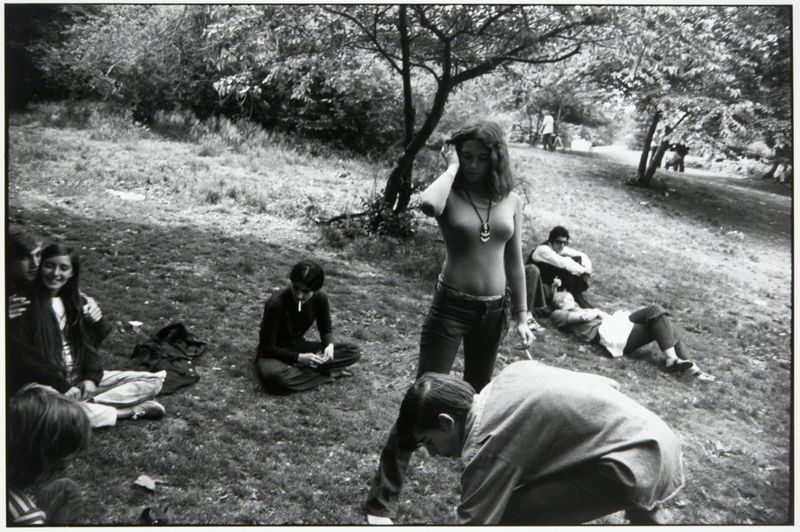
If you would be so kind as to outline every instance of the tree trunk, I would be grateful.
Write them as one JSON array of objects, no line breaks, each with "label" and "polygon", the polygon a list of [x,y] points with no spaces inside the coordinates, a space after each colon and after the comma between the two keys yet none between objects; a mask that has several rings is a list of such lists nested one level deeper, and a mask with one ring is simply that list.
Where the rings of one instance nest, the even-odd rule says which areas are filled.
[{"label": "tree trunk", "polygon": [[411,184],[410,179],[404,181],[404,176],[409,175],[416,155],[428,139],[441,119],[451,90],[451,69],[452,61],[450,43],[445,40],[442,58],[442,75],[438,82],[435,96],[429,114],[418,131],[412,135],[411,139],[406,145],[403,153],[389,176],[384,192],[384,201],[398,213],[406,210],[410,201],[411,191]]},{"label": "tree trunk", "polygon": [[[415,110],[413,104],[413,96],[411,82],[410,53],[410,44],[407,23],[407,5],[399,5],[399,12],[398,27],[400,36],[402,59],[402,69],[404,104],[404,148],[408,147],[413,137],[415,122]],[[404,174],[400,176],[399,190],[395,210],[401,212],[406,210],[411,198],[413,167],[413,159]]]},{"label": "tree trunk", "polygon": [[409,185],[407,199],[405,199],[405,192],[401,190],[402,178],[412,166],[416,155],[431,135],[443,115],[446,103],[450,90],[445,81],[440,81],[429,115],[418,131],[413,136],[388,178],[384,194],[384,199],[388,205],[394,206],[394,212],[402,212],[407,209],[410,197],[411,188]]},{"label": "tree trunk", "polygon": [[660,111],[656,110],[653,115],[643,146],[637,173],[637,178],[635,184],[641,184],[646,179],[645,177],[648,169],[647,164],[651,148],[653,138],[661,115]]},{"label": "tree trunk", "polygon": [[770,169],[761,176],[761,179],[774,179],[776,170],[780,164],[778,160],[776,160],[778,159],[774,160]]}]

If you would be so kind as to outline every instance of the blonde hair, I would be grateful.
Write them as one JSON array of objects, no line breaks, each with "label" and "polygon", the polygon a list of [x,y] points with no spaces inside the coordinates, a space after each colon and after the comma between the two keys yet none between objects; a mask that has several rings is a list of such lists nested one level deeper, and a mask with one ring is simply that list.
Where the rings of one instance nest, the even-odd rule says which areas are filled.
[{"label": "blonde hair", "polygon": [[568,299],[572,299],[574,303],[574,297],[567,291],[556,292],[553,296],[552,301],[553,306],[557,309],[561,309],[564,302]]}]

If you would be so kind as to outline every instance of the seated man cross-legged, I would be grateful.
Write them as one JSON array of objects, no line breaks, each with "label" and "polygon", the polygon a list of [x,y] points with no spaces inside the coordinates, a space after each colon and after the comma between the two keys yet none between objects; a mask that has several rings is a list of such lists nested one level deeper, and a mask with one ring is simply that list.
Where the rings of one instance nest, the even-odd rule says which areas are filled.
[{"label": "seated man cross-legged", "polygon": [[[272,392],[305,391],[349,374],[344,368],[353,364],[361,357],[357,346],[346,343],[334,343],[328,297],[321,289],[324,282],[324,271],[318,263],[306,260],[295,265],[291,270],[289,286],[271,296],[265,303],[256,360],[256,370],[266,389]],[[322,342],[308,342],[303,336],[315,321],[320,335]]]},{"label": "seated man cross-legged", "polygon": [[605,377],[550,367],[534,361],[521,361],[510,364],[477,395],[469,384],[446,374],[424,373],[406,393],[398,422],[402,446],[424,445],[431,455],[462,457],[461,492],[457,515],[460,524],[541,525],[581,524],[624,509],[631,524],[660,524],[666,520],[661,506],[684,485],[679,438],[659,417],[619,391],[619,384]]}]

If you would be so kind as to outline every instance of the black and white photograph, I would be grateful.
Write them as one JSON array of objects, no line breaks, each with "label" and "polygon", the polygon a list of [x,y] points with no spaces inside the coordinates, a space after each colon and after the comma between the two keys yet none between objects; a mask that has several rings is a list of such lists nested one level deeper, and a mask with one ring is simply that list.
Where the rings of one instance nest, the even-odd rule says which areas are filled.
[{"label": "black and white photograph", "polygon": [[795,525],[794,395],[793,4],[782,2],[746,4],[248,3],[4,3],[5,100],[5,526],[312,526]]}]

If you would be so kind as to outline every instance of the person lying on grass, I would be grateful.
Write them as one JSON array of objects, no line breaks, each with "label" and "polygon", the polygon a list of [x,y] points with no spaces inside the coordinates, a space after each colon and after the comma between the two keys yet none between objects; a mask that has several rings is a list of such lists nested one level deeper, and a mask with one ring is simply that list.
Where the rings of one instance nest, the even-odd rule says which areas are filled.
[{"label": "person lying on grass", "polygon": [[78,524],[82,513],[83,500],[79,487],[72,479],[66,478],[53,479],[70,459],[87,447],[90,435],[90,422],[84,410],[73,400],[46,386],[32,384],[23,388],[9,400],[7,412],[7,524],[14,526],[41,525],[55,526]]},{"label": "person lying on grass", "polygon": [[477,395],[469,384],[449,375],[427,373],[415,382],[404,397],[398,422],[402,446],[409,449],[422,444],[430,454],[462,458],[461,490],[457,516],[460,525],[566,525],[584,523],[624,509],[631,524],[661,524],[667,519],[660,505],[673,496],[683,485],[682,459],[678,436],[656,415],[619,391],[619,384],[606,377],[551,367],[534,361],[521,361],[510,364]]},{"label": "person lying on grass", "polygon": [[557,328],[570,332],[580,340],[590,343],[599,342],[614,358],[629,354],[650,343],[655,341],[666,358],[666,371],[672,373],[687,372],[702,381],[714,381],[714,377],[702,372],[697,365],[687,358],[686,351],[668,312],[659,305],[649,305],[632,312],[620,310],[611,315],[595,308],[585,309],[579,307],[570,293],[566,291],[555,292],[559,283],[557,277],[553,285],[553,310],[549,318]]},{"label": "person lying on grass", "polygon": [[161,390],[166,372],[153,373],[138,371],[103,371],[98,347],[113,328],[95,301],[80,291],[80,260],[76,250],[56,243],[42,250],[41,264],[31,294],[30,306],[22,316],[10,322],[7,356],[7,390],[10,395],[31,382],[50,386],[67,397],[79,400],[89,416],[93,427],[112,426],[119,419],[159,419],[165,415],[164,407],[152,399]]},{"label": "person lying on grass", "polygon": [[[343,369],[359,360],[360,352],[357,346],[347,343],[334,343],[334,338],[328,297],[321,289],[324,282],[324,270],[315,261],[305,260],[296,264],[290,271],[288,286],[270,297],[265,303],[255,364],[257,373],[267,390],[273,392],[306,391],[351,373]],[[304,335],[315,321],[322,342],[305,341]]]},{"label": "person lying on grass", "polygon": [[30,295],[33,283],[37,275],[42,249],[42,243],[41,239],[23,227],[16,225],[9,229],[8,249],[9,253],[7,265],[9,283],[6,290],[8,297],[8,319],[16,319],[23,314],[30,303]]}]

